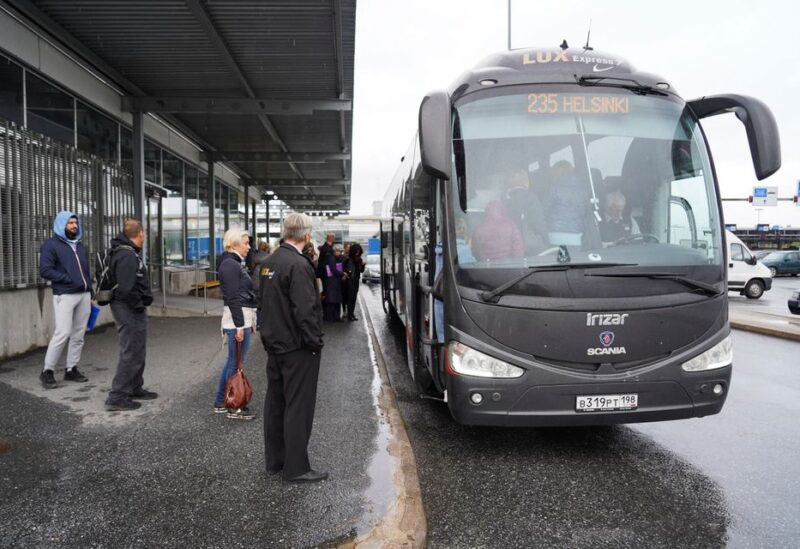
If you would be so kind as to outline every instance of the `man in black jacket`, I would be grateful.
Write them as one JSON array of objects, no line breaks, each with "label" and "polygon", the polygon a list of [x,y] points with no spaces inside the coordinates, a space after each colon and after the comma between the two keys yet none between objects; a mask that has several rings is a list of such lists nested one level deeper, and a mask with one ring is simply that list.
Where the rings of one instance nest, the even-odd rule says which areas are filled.
[{"label": "man in black jacket", "polygon": [[312,222],[306,214],[292,213],[285,219],[283,232],[284,242],[261,266],[260,300],[263,311],[261,330],[262,341],[268,354],[267,374],[268,386],[265,404],[264,436],[265,440],[266,466],[268,473],[282,472],[285,479],[291,482],[315,482],[327,479],[328,473],[313,470],[310,465],[307,449],[313,423],[321,352],[323,345],[321,326],[321,305],[316,285],[313,264],[302,252],[305,246],[311,239]]},{"label": "man in black jacket", "polygon": [[153,300],[146,266],[141,256],[145,236],[141,222],[135,219],[126,219],[122,232],[111,241],[112,254],[110,261],[110,271],[116,285],[110,307],[118,330],[120,351],[118,364],[111,390],[105,404],[108,411],[120,411],[133,410],[141,407],[140,403],[132,399],[149,400],[157,398],[157,393],[143,389],[143,371],[145,367],[147,320],[146,308]]}]

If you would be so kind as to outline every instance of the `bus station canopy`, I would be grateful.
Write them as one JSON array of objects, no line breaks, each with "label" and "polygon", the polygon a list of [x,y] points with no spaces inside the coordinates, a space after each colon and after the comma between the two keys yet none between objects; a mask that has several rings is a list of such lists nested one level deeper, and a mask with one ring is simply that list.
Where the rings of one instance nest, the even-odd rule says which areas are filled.
[{"label": "bus station canopy", "polygon": [[273,193],[295,210],[348,210],[350,197],[355,0],[1,0],[54,36],[89,66],[123,92],[122,111],[152,113],[173,125],[202,148],[206,159],[225,163],[249,185]]}]

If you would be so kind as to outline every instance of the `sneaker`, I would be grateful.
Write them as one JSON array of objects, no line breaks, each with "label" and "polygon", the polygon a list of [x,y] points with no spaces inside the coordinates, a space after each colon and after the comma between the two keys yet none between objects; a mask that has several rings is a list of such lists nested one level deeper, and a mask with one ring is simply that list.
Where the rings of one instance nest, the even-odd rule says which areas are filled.
[{"label": "sneaker", "polygon": [[153,400],[158,397],[158,393],[146,390],[142,388],[130,394],[129,397],[130,399],[147,400]]},{"label": "sneaker", "polygon": [[105,407],[106,411],[130,411],[135,410],[141,407],[141,403],[129,400],[112,403],[106,402]]},{"label": "sneaker", "polygon": [[226,413],[228,412],[228,408],[223,405],[222,406],[218,405],[214,405],[214,413],[220,414],[222,413]]},{"label": "sneaker", "polygon": [[81,374],[76,366],[71,369],[65,371],[64,379],[65,381],[82,382],[88,382],[88,378]]},{"label": "sneaker", "polygon": [[56,381],[54,377],[54,371],[45,369],[40,374],[40,380],[42,384],[45,389],[50,389],[55,388],[58,386]]},{"label": "sneaker", "polygon": [[246,410],[242,408],[235,410],[228,410],[227,415],[228,419],[240,420],[244,420],[246,421],[254,419],[255,415]]}]

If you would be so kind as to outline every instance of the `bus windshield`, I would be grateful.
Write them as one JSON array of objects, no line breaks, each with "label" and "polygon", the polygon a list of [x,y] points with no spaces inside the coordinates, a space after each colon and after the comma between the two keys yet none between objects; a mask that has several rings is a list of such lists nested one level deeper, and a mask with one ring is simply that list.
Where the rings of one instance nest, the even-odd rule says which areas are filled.
[{"label": "bus windshield", "polygon": [[[701,130],[681,99],[671,96],[637,94],[627,89],[541,85],[533,87],[509,87],[467,96],[455,105],[453,131],[454,180],[451,192],[458,267],[468,269],[524,268],[538,265],[604,263],[620,263],[664,270],[713,266],[718,274],[723,262],[721,226],[713,177]],[[462,210],[461,196],[467,204]]]}]

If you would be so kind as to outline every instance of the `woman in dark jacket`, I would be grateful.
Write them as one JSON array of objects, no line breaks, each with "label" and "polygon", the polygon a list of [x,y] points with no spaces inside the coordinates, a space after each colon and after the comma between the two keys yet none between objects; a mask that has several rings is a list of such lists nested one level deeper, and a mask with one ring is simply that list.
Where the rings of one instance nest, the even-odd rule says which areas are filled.
[{"label": "woman in dark jacket", "polygon": [[322,267],[320,272],[324,274],[323,283],[324,298],[323,307],[323,320],[336,322],[340,321],[342,300],[343,266],[340,260],[342,253],[342,247],[338,244],[334,246],[334,253],[327,256],[325,260],[325,265]]},{"label": "woman in dark jacket", "polygon": [[363,259],[363,249],[359,244],[355,243],[350,248],[348,256],[345,261],[344,271],[346,275],[346,279],[344,283],[347,289],[345,293],[347,300],[346,306],[347,320],[352,321],[358,320],[354,314],[361,273],[364,273],[365,265]]},{"label": "woman in dark jacket", "polygon": [[228,349],[227,358],[220,377],[214,405],[215,413],[226,413],[229,419],[249,420],[255,416],[245,408],[235,410],[226,408],[224,403],[226,382],[236,371],[237,353],[237,343],[241,343],[241,361],[245,362],[251,336],[256,327],[257,302],[253,288],[253,281],[245,265],[245,259],[250,248],[248,232],[239,229],[229,229],[225,234],[223,239],[225,250],[218,263],[219,278],[221,285],[224,302],[224,307],[221,328],[227,339]]}]

